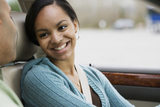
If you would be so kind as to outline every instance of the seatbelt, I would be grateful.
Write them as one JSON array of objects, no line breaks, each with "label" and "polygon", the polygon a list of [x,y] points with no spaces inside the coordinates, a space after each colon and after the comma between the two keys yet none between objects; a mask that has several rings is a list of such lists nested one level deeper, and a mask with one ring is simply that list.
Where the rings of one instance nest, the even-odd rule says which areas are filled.
[{"label": "seatbelt", "polygon": [[92,101],[90,89],[86,75],[82,68],[76,63],[75,62],[75,67],[78,73],[81,85],[83,93],[86,98],[87,102],[91,103],[92,105]]}]

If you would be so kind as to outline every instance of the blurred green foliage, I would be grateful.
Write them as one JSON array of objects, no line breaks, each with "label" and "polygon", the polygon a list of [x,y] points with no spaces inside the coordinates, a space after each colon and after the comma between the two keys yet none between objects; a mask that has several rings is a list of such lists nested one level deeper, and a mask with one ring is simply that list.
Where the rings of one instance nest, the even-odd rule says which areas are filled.
[{"label": "blurred green foliage", "polygon": [[16,0],[6,0],[7,2],[10,6],[13,12],[14,11],[21,11],[21,9],[18,1]]}]

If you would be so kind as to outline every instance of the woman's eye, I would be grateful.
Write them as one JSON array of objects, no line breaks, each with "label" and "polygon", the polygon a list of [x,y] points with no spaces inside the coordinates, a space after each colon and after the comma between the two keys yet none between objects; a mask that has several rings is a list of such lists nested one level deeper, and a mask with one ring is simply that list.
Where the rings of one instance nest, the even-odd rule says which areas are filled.
[{"label": "woman's eye", "polygon": [[40,35],[40,37],[44,37],[48,35],[47,33],[44,33]]},{"label": "woman's eye", "polygon": [[58,29],[59,31],[64,29],[68,26],[65,25],[64,26],[60,26]]}]

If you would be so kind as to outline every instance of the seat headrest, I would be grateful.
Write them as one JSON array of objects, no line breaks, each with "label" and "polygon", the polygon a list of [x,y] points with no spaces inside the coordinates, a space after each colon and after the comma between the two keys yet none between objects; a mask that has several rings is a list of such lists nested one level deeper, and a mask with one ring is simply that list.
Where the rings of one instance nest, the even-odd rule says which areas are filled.
[{"label": "seat headrest", "polygon": [[26,34],[25,27],[24,22],[25,24],[26,13],[18,12],[11,12],[11,15],[14,22],[16,26],[18,31],[17,34],[17,39],[16,48],[17,56],[15,60],[14,61],[14,62],[19,61],[25,61],[31,58],[35,53],[37,49],[37,46],[32,43],[28,38]]}]

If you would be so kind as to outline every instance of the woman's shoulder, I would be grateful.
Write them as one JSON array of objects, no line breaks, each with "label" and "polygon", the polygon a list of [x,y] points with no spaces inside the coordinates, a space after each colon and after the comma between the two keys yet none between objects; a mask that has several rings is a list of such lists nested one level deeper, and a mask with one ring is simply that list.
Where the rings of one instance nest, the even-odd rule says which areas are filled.
[{"label": "woman's shoulder", "polygon": [[29,75],[33,74],[37,75],[42,74],[47,74],[45,75],[51,74],[53,75],[60,74],[58,75],[62,74],[62,71],[56,66],[51,62],[50,61],[48,58],[44,57],[41,57],[43,58],[35,59],[30,61],[26,64],[24,66],[22,72],[22,79],[27,76],[30,77],[32,77]]},{"label": "woman's shoulder", "polygon": [[23,82],[25,78],[25,77],[29,78],[33,78],[32,77],[31,75],[35,74],[39,74],[39,73],[44,71],[45,70],[46,71],[48,60],[48,58],[42,57],[44,58],[34,59],[25,64],[22,70],[21,82]]},{"label": "woman's shoulder", "polygon": [[80,65],[83,70],[85,71],[86,75],[90,80],[94,81],[98,81],[102,83],[103,85],[105,80],[106,83],[108,80],[104,75],[102,72],[97,69],[93,67],[88,66]]},{"label": "woman's shoulder", "polygon": [[48,58],[44,57],[36,59],[33,59],[31,60],[25,64],[23,68],[26,68],[24,69],[29,68],[35,65],[39,65],[43,63],[43,64],[48,61]]},{"label": "woman's shoulder", "polygon": [[83,70],[87,73],[102,74],[101,73],[98,69],[97,69],[93,67],[85,65],[80,65]]},{"label": "woman's shoulder", "polygon": [[81,67],[85,72],[87,76],[91,77],[102,78],[103,76],[103,75],[99,70],[95,68],[90,66],[80,65]]},{"label": "woman's shoulder", "polygon": [[43,68],[47,70],[48,69],[57,67],[55,65],[51,63],[49,59],[46,57],[41,57],[43,58],[34,59],[25,64],[23,68],[23,72],[27,72],[34,69],[34,70],[37,69],[35,70],[39,69],[39,70],[43,69]]}]

